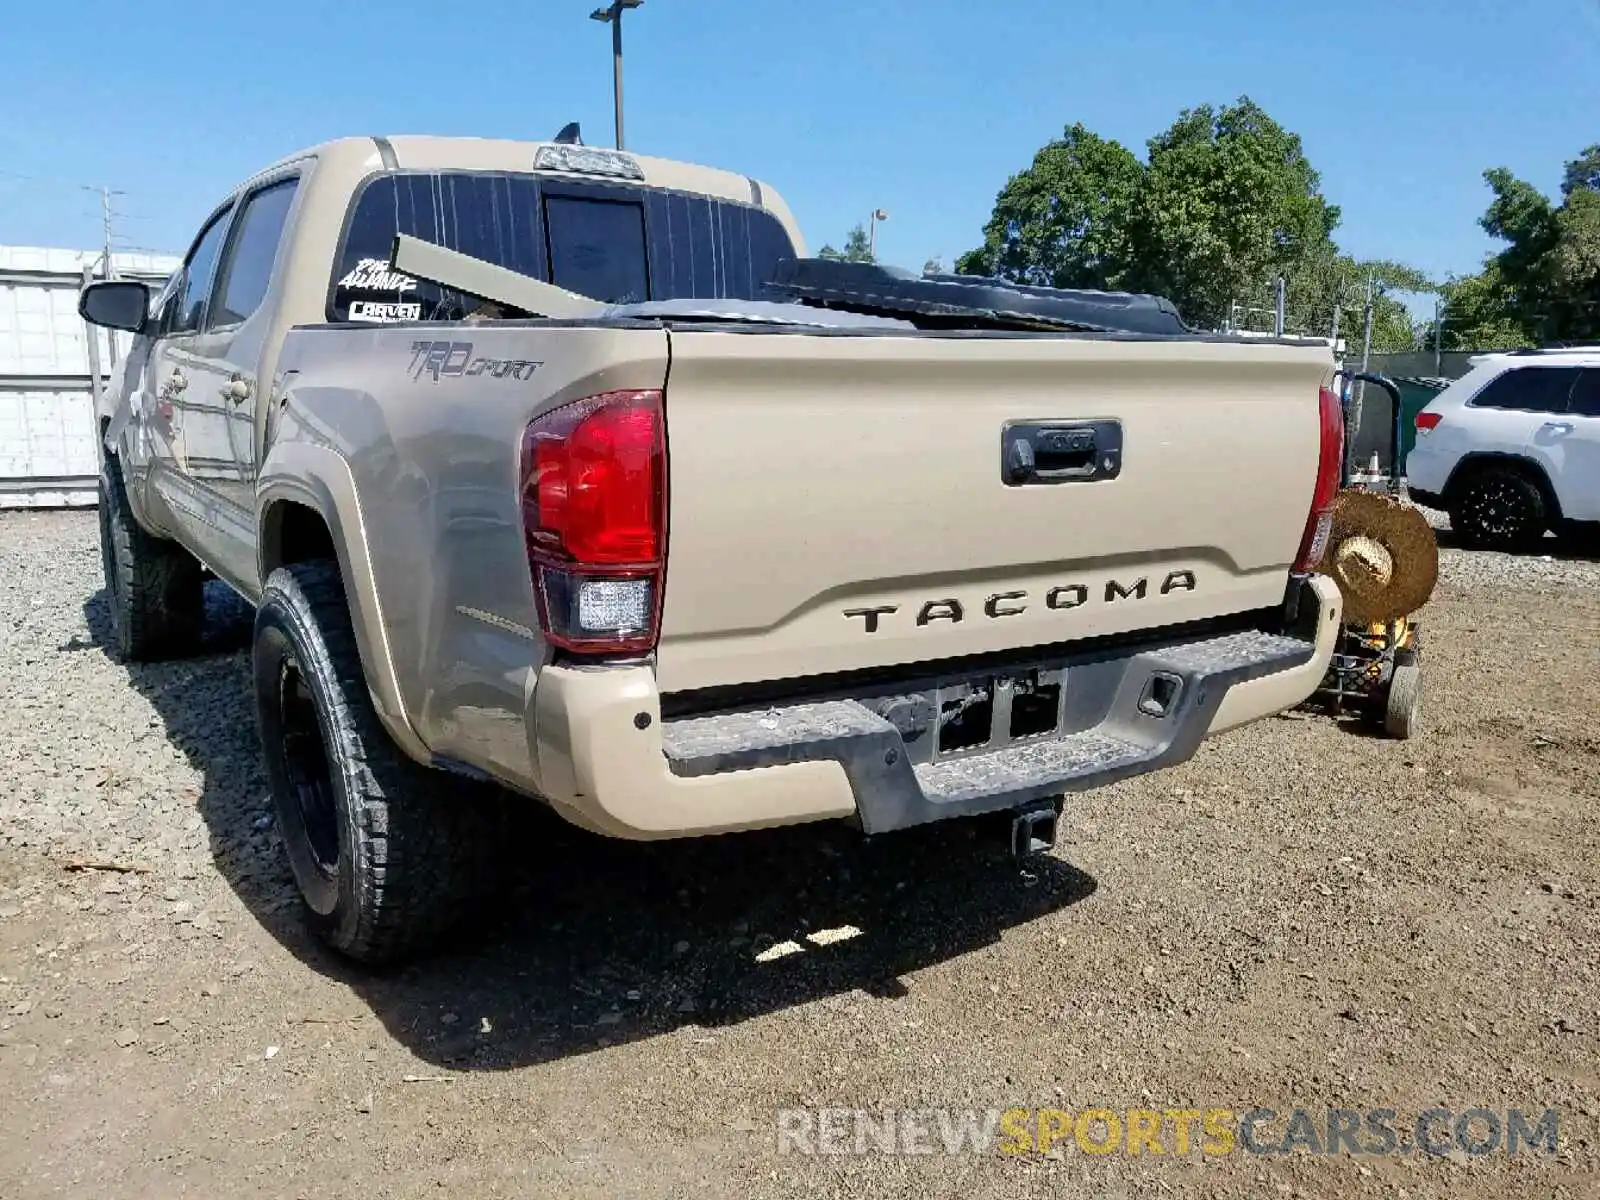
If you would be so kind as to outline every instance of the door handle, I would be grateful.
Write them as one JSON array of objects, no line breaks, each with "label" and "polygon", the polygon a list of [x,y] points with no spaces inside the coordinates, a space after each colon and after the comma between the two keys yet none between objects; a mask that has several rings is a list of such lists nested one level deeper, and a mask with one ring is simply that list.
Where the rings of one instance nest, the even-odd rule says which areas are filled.
[{"label": "door handle", "polygon": [[239,404],[249,399],[252,393],[250,382],[241,375],[235,374],[226,385],[220,389],[222,396],[231,403]]},{"label": "door handle", "polygon": [[1540,427],[1543,430],[1560,433],[1571,433],[1574,427],[1571,422],[1546,422]]}]

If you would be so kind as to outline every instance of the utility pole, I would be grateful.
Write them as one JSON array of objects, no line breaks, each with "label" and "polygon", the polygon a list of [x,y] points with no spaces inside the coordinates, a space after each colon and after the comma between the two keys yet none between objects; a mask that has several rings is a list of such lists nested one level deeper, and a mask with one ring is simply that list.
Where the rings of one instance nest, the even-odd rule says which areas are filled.
[{"label": "utility pole", "polygon": [[[1363,333],[1361,369],[1364,374],[1369,368],[1370,352],[1374,307],[1374,276],[1369,272],[1366,283],[1363,317]],[[1365,383],[1359,380],[1353,393],[1347,450],[1347,456],[1354,465],[1356,445],[1360,436]]]},{"label": "utility pole", "polygon": [[1436,295],[1434,308],[1435,378],[1439,377],[1441,373],[1443,312],[1445,306],[1443,298]]},{"label": "utility pole", "polygon": [[617,150],[624,149],[622,13],[626,10],[637,9],[644,0],[612,0],[611,5],[591,12],[591,19],[612,25],[614,84],[615,141]]},{"label": "utility pole", "polygon": [[1275,290],[1274,335],[1281,338],[1284,334],[1285,328],[1286,288],[1286,278],[1281,274],[1276,278]]},{"label": "utility pole", "polygon": [[[113,213],[111,205],[111,197],[120,193],[106,186],[88,189],[98,193],[101,201],[102,227],[102,241],[101,272],[103,279],[108,281],[116,278],[113,257]],[[118,346],[116,332],[108,330],[106,335],[108,348],[109,366],[114,370],[118,362]],[[91,342],[99,334],[90,329]]]},{"label": "utility pole", "polygon": [[1344,282],[1342,278],[1337,282],[1334,298],[1330,339],[1331,347],[1336,358],[1339,356],[1338,344],[1344,286]]},{"label": "utility pole", "polygon": [[874,210],[869,219],[869,255],[873,262],[876,262],[875,246],[876,226],[878,222],[887,220],[889,216],[888,212],[881,208]]},{"label": "utility pole", "polygon": [[1362,371],[1366,372],[1369,366],[1373,319],[1374,319],[1374,290],[1375,284],[1374,277],[1369,273],[1366,285],[1363,322]]},{"label": "utility pole", "polygon": [[103,187],[98,189],[101,198],[103,235],[103,278],[109,280],[114,278],[114,271],[112,255],[113,249],[111,197],[112,193],[109,188]]}]

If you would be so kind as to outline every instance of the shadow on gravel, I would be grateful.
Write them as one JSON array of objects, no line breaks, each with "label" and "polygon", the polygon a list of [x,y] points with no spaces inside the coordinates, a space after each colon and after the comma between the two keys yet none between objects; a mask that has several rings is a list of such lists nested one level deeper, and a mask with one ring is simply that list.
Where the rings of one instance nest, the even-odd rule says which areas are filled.
[{"label": "shadow on gravel", "polygon": [[[326,950],[306,933],[290,878],[266,822],[266,783],[259,761],[245,655],[251,612],[221,584],[208,584],[208,641],[202,658],[127,668],[130,682],[160,713],[170,739],[204,775],[198,809],[207,825],[216,867],[261,924],[307,966],[350,987],[409,1051],[427,1062],[459,1070],[495,1070],[554,1060],[691,1026],[722,1026],[855,989],[886,999],[907,994],[902,976],[996,942],[1006,930],[1084,899],[1096,889],[1092,877],[1054,858],[1040,858],[1021,871],[1003,847],[1009,825],[996,819],[930,827],[869,842],[837,823],[656,845],[627,843],[585,834],[529,802],[514,820],[515,881],[498,903],[500,921],[462,930],[456,947],[402,968],[380,972],[360,968]],[[108,638],[108,616],[103,592],[85,605],[89,626],[98,643]]]},{"label": "shadow on gravel", "polygon": [[[1582,529],[1547,535],[1536,546],[1524,551],[1507,552],[1512,558],[1550,558],[1563,561],[1600,563],[1600,530]],[[1485,553],[1467,544],[1460,536],[1450,529],[1435,529],[1438,547],[1469,553]]]}]

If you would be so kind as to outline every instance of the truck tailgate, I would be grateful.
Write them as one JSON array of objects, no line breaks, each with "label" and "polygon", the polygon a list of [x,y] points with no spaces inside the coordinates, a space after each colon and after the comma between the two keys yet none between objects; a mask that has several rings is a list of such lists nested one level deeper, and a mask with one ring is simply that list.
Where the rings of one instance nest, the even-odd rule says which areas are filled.
[{"label": "truck tailgate", "polygon": [[1319,462],[1318,388],[1333,369],[1326,347],[1213,341],[1140,341],[1089,337],[853,336],[673,330],[666,403],[670,471],[668,561],[657,674],[664,693],[899,665],[1112,635],[1277,605],[1304,529]]}]

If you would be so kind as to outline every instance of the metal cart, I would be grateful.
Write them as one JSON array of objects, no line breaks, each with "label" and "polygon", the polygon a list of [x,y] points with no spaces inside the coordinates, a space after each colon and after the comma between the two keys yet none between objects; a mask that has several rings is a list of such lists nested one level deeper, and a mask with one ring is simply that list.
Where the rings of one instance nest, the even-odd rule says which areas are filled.
[{"label": "metal cart", "polygon": [[[1346,623],[1318,693],[1336,717],[1351,709],[1395,739],[1408,739],[1416,729],[1419,711],[1421,631],[1415,617],[1407,615],[1383,623]],[[1348,456],[1341,472],[1341,487],[1375,491],[1404,500],[1402,452],[1404,415],[1399,387],[1387,377],[1372,372],[1339,372],[1346,425],[1346,444],[1353,445],[1351,390],[1355,383],[1368,382],[1386,391],[1393,402],[1391,455],[1388,471],[1353,477]]]}]

